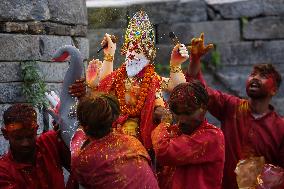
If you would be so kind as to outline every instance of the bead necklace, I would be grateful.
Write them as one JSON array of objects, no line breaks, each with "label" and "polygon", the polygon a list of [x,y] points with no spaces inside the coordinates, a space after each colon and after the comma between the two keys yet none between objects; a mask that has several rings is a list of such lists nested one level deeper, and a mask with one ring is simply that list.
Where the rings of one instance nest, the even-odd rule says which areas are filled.
[{"label": "bead necklace", "polygon": [[152,78],[154,75],[154,66],[150,64],[146,68],[141,84],[141,89],[138,98],[136,106],[134,106],[126,104],[125,95],[126,90],[124,80],[125,80],[127,76],[126,71],[126,67],[124,64],[118,72],[115,82],[115,91],[117,95],[120,106],[121,111],[123,114],[127,114],[131,117],[134,117],[139,116],[144,104],[146,97],[148,94],[149,89]]}]

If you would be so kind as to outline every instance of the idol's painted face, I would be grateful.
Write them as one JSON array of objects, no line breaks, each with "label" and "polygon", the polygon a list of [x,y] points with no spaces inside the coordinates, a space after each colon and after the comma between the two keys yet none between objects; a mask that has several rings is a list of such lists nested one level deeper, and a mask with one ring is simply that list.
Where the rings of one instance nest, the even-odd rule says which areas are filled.
[{"label": "idol's painted face", "polygon": [[134,45],[131,43],[130,42],[128,50],[126,54],[126,67],[127,75],[130,77],[132,77],[138,74],[141,70],[148,65],[150,61],[148,60],[144,54],[142,49],[139,45],[139,44]]},{"label": "idol's painted face", "polygon": [[174,110],[171,110],[173,114],[174,119],[178,124],[178,125],[182,132],[186,134],[190,134],[197,128],[201,125],[204,120],[205,115],[206,111],[204,109],[200,108],[199,108],[195,110],[191,110],[186,106],[183,104],[179,104],[181,105],[177,105]]},{"label": "idol's painted face", "polygon": [[269,74],[264,74],[259,72],[255,70],[253,70],[251,74],[249,76],[246,83],[246,91],[248,96],[252,98],[257,99],[265,98],[271,96],[273,96],[276,92],[277,89],[275,79],[274,81],[273,75]]}]

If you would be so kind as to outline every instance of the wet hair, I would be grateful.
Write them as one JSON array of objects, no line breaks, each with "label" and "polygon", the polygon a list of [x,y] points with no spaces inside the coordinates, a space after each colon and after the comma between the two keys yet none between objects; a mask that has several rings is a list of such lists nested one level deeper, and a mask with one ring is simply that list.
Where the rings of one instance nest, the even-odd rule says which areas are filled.
[{"label": "wet hair", "polygon": [[113,96],[106,94],[100,94],[95,97],[89,97],[87,96],[80,100],[80,101],[77,108],[77,117],[80,124],[82,126],[85,128],[88,127],[87,129],[84,129],[85,133],[88,135],[98,139],[103,137],[110,133],[112,127],[112,123],[116,120],[119,115],[120,112],[118,100]]},{"label": "wet hair", "polygon": [[35,110],[32,105],[28,104],[20,103],[19,104],[15,104],[11,106],[5,111],[3,115],[4,123],[6,126],[12,123],[21,123],[24,125],[30,125],[30,123],[35,122],[37,122],[37,114]]},{"label": "wet hair", "polygon": [[207,108],[209,97],[207,92],[203,84],[197,80],[193,80],[188,83],[182,83],[176,86],[173,90],[170,96],[169,103],[169,107],[174,113],[178,106],[183,105],[187,107],[189,111],[192,110],[196,110],[199,108]]},{"label": "wet hair", "polygon": [[265,75],[271,75],[276,83],[277,88],[279,88],[281,84],[282,80],[281,76],[278,71],[276,71],[275,67],[271,64],[256,64],[255,66],[254,64],[253,71],[255,71]]}]

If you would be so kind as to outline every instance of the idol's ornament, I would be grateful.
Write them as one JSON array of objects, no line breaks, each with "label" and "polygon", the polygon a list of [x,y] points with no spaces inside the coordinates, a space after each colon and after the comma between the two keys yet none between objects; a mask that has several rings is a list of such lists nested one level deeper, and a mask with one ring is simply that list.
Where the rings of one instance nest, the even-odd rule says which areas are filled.
[{"label": "idol's ornament", "polygon": [[155,39],[155,34],[153,26],[149,19],[148,15],[143,11],[139,11],[132,17],[128,25],[125,35],[125,42],[124,42],[120,53],[125,56],[131,44],[134,47],[140,46],[143,49],[136,48],[137,54],[141,53],[140,50],[142,50],[145,56],[152,62],[156,56]]}]

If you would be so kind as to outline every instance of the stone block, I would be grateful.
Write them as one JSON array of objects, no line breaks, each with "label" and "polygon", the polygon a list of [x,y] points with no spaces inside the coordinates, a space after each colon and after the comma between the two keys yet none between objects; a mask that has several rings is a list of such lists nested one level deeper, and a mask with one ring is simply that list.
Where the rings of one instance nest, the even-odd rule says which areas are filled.
[{"label": "stone block", "polygon": [[22,76],[21,77],[20,64],[19,62],[0,62],[0,81],[3,82],[9,82],[20,81]]},{"label": "stone block", "polygon": [[40,43],[39,43],[41,55],[40,61],[51,61],[52,59],[52,57],[57,50],[63,46],[68,45],[73,45],[77,47],[80,51],[82,53],[82,57],[85,59],[87,59],[89,54],[88,50],[89,48],[88,39],[84,38],[72,38],[68,36],[59,36],[45,35],[41,35],[40,38]]},{"label": "stone block", "polygon": [[59,62],[61,63],[53,62],[37,62],[39,70],[41,74],[45,81],[46,82],[62,82],[69,66],[67,62]]},{"label": "stone block", "polygon": [[83,25],[65,25],[57,23],[47,22],[42,22],[34,21],[32,22],[8,22],[0,23],[0,32],[9,33],[27,33],[37,35],[43,34],[50,35],[71,36],[78,36],[85,37],[87,34],[87,26]]},{"label": "stone block", "polygon": [[45,33],[49,35],[58,35],[65,36],[63,35],[74,36],[86,36],[87,34],[87,26],[81,25],[77,25],[73,26],[69,25],[64,25],[56,23],[44,22],[46,23],[42,23],[44,26]]},{"label": "stone block", "polygon": [[23,33],[28,31],[28,24],[26,23],[9,22],[4,22],[2,27],[3,29],[1,31],[9,33]]},{"label": "stone block", "polygon": [[[64,78],[66,72],[68,68],[68,63],[66,62],[59,62],[61,63],[53,62],[38,62],[37,60],[36,65],[37,63],[39,73],[45,81],[46,82],[62,82]],[[0,81],[3,82],[12,82],[23,81],[22,77],[21,66],[20,68],[21,63],[19,62],[0,62]],[[23,65],[26,62],[22,62]]]},{"label": "stone block", "polygon": [[1,43],[0,50],[0,60],[5,61],[17,61],[32,60],[39,59],[40,55],[39,46],[39,36],[25,35],[5,34],[0,34],[0,45]]},{"label": "stone block", "polygon": [[35,1],[25,0],[18,1],[20,0],[4,0],[0,1],[0,21],[12,21],[10,20],[17,21],[15,20],[24,21],[37,20],[39,21],[44,20],[48,20],[50,17],[49,5],[47,0],[39,0]]},{"label": "stone block", "polygon": [[205,35],[205,43],[212,43],[231,42],[235,42],[240,41],[240,26],[239,21],[235,20],[230,20],[232,21],[226,20],[228,21],[213,21],[209,22],[189,23],[177,23],[172,25],[162,24],[158,25],[158,43],[168,43],[166,44],[172,43],[168,35],[172,30],[176,34],[179,39],[181,43],[189,44],[193,37],[199,37],[203,31]]},{"label": "stone block", "polygon": [[83,59],[85,60],[89,58],[89,40],[87,38],[75,37],[77,38],[72,38],[75,45],[79,50],[81,53]]},{"label": "stone block", "polygon": [[278,15],[283,16],[284,14],[284,0],[262,0],[263,4],[264,15]]},{"label": "stone block", "polygon": [[[20,102],[24,102],[26,101],[25,98],[22,93],[22,83],[20,82],[14,82],[10,83],[0,83],[0,95],[1,93],[0,99],[0,103],[11,103]],[[50,91],[52,90],[57,92],[61,91],[61,83],[46,83],[47,85],[47,90]]]},{"label": "stone block", "polygon": [[8,151],[9,146],[9,142],[2,136],[4,135],[0,135],[0,156],[4,154]]},{"label": "stone block", "polygon": [[52,59],[52,57],[56,51],[57,50],[61,47],[65,45],[72,45],[73,43],[71,37],[67,36],[59,36],[45,35],[41,35],[39,39],[39,43],[41,55],[40,60],[45,61],[51,61]]},{"label": "stone block", "polygon": [[228,19],[232,19],[244,17],[254,17],[260,15],[263,11],[263,5],[262,0],[206,0],[207,4],[215,10],[215,11],[220,13],[222,17]]},{"label": "stone block", "polygon": [[21,83],[17,82],[12,82],[14,83],[0,83],[0,103],[9,103],[20,102],[24,102],[25,100],[22,94],[22,92]]},{"label": "stone block", "polygon": [[143,10],[148,14],[150,20],[153,24],[168,23],[173,23],[178,21],[181,22],[192,22],[203,21],[207,19],[206,5],[203,1],[195,0],[190,0],[188,1],[165,2],[149,3],[141,4],[137,5],[133,5],[129,7],[129,14],[130,18],[138,11],[142,9]]},{"label": "stone block", "polygon": [[254,17],[262,15],[283,15],[284,11],[284,0],[206,0],[207,4],[222,15],[222,17],[228,19],[232,19],[244,17]]},{"label": "stone block", "polygon": [[219,53],[221,57],[221,62],[219,62],[223,65],[249,65],[257,63],[272,63],[279,64],[284,63],[284,53],[283,55],[284,47],[284,42],[283,40],[280,40],[276,41],[258,41],[250,42],[228,43],[223,43],[217,44],[217,48],[216,49],[218,53]]},{"label": "stone block", "polygon": [[86,0],[59,0],[61,1],[55,0],[47,0],[48,2],[50,13],[50,20],[54,22],[72,24],[78,24],[87,25],[88,23],[87,19],[87,15]]},{"label": "stone block", "polygon": [[249,22],[243,25],[243,37],[246,39],[252,40],[257,39],[279,39],[284,38],[284,17],[265,17],[261,18],[252,19]]},{"label": "stone block", "polygon": [[88,16],[89,26],[88,24],[89,29],[108,28],[126,28],[127,26],[127,10],[126,8],[116,7],[105,7],[101,8],[88,8]]},{"label": "stone block", "polygon": [[272,102],[271,103],[274,107],[276,112],[281,116],[283,117],[284,115],[284,107],[282,106],[280,106],[284,104],[284,99],[282,94],[282,97],[276,97],[272,98]]}]

